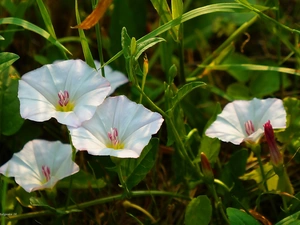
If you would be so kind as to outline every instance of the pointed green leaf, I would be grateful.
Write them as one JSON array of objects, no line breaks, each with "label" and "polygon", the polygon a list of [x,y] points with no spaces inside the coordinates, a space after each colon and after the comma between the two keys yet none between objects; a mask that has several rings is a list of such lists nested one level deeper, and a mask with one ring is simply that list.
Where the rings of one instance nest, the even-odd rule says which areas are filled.
[{"label": "pointed green leaf", "polygon": [[37,26],[25,20],[13,17],[6,17],[8,18],[4,18],[0,19],[0,25],[3,24],[11,24],[15,25],[20,26],[26,29],[34,32],[40,35],[63,51],[65,51],[71,55],[72,55],[70,51],[59,42],[58,41],[58,40],[51,36],[48,32]]},{"label": "pointed green leaf", "polygon": [[[172,19],[175,19],[182,16],[183,10],[183,4],[182,0],[173,0],[171,1],[172,13]],[[176,35],[176,40],[174,41],[178,41],[179,39],[179,35],[180,29],[179,31],[180,25],[176,25],[178,26],[174,26],[173,29]]]},{"label": "pointed green leaf", "polygon": [[250,215],[240,210],[233,208],[227,208],[226,211],[229,218],[230,224],[233,225],[260,225],[260,223]]},{"label": "pointed green leaf", "polygon": [[36,0],[37,4],[38,4],[39,10],[42,16],[47,30],[50,34],[50,35],[56,39],[56,36],[49,13],[43,1],[41,0]]},{"label": "pointed green leaf", "polygon": [[206,195],[202,195],[195,198],[189,203],[186,209],[185,216],[185,224],[188,225],[208,225],[211,219],[212,213],[212,207],[211,203],[209,199]]},{"label": "pointed green leaf", "polygon": [[152,168],[155,162],[156,155],[158,147],[158,139],[154,137],[144,149],[141,154],[139,158],[135,159],[122,159],[121,164],[122,170],[122,174],[126,183],[128,190],[130,190],[135,186],[141,181],[143,180],[146,175]]},{"label": "pointed green leaf", "polygon": [[3,36],[0,35],[0,40],[5,40]]},{"label": "pointed green leaf", "polygon": [[1,54],[0,52],[0,72],[2,71],[11,65],[18,59],[19,59],[19,56],[13,53],[6,52],[2,52]]},{"label": "pointed green leaf", "polygon": [[176,18],[181,16],[183,12],[183,4],[182,0],[173,0],[171,1],[172,13],[172,18],[175,19],[176,19]]},{"label": "pointed green leaf", "polygon": [[138,44],[135,55],[135,60],[137,61],[141,54],[147,50],[149,48],[160,42],[165,41],[165,39],[157,37],[153,37],[155,38],[151,38],[139,44]]},{"label": "pointed green leaf", "polygon": [[18,131],[22,125],[24,121],[20,115],[20,107],[19,100],[17,96],[18,88],[18,79],[13,79],[10,77],[15,77],[19,75],[13,67],[9,67],[4,70],[0,72],[0,133],[7,135],[11,135]]},{"label": "pointed green leaf", "polygon": [[207,66],[201,65],[198,67],[205,67],[206,69],[217,70],[228,71],[236,69],[237,70],[264,71],[264,72],[269,71],[271,71],[285,73],[300,76],[300,74],[299,70],[294,69],[285,67],[280,67],[264,65],[252,64],[225,64],[221,65],[217,65]]},{"label": "pointed green leaf", "polygon": [[122,28],[121,37],[121,44],[122,46],[125,59],[130,59],[131,55],[131,39],[128,34],[127,31],[128,30],[124,27]]}]

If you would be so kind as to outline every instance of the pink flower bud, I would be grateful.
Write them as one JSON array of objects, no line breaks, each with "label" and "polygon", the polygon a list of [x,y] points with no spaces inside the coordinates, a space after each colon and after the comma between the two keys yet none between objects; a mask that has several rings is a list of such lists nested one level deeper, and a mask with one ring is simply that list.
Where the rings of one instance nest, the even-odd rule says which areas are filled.
[{"label": "pink flower bud", "polygon": [[269,120],[268,122],[264,124],[264,131],[265,135],[269,148],[270,152],[271,162],[275,167],[279,167],[283,165],[283,158],[278,148],[276,143],[274,134],[272,125],[271,124]]}]

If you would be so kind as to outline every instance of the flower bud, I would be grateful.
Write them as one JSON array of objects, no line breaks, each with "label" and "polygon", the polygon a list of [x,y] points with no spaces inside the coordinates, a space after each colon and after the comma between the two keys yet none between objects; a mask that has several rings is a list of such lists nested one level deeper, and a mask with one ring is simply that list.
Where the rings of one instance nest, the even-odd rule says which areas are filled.
[{"label": "flower bud", "polygon": [[214,180],[214,175],[210,164],[206,156],[202,151],[200,156],[201,158],[201,167],[204,179],[204,182],[207,184],[213,184]]},{"label": "flower bud", "polygon": [[271,162],[273,166],[276,173],[277,173],[275,167],[279,169],[283,166],[283,158],[277,146],[275,139],[273,128],[269,120],[268,122],[264,124],[264,131],[268,146],[269,146]]}]

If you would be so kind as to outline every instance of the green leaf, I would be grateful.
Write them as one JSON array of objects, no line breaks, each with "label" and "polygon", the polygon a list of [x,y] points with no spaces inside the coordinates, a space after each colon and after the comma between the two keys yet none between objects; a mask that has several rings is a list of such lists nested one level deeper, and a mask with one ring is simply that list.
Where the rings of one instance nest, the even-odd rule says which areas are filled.
[{"label": "green leaf", "polygon": [[226,209],[227,214],[229,218],[230,224],[231,225],[260,225],[260,223],[250,215],[240,210],[234,208],[230,208],[230,207]]},{"label": "green leaf", "polygon": [[99,189],[105,187],[106,185],[105,181],[102,179],[97,179],[92,175],[84,171],[80,170],[79,172],[71,176],[65,178],[59,181],[56,185],[57,188],[69,188],[70,182],[72,178],[72,189],[80,189],[97,188]]},{"label": "green leaf", "polygon": [[203,82],[197,81],[199,82],[193,82],[186,84],[178,90],[178,91],[172,99],[172,105],[171,109],[169,109],[170,111],[174,109],[179,102],[189,93],[193,90],[199,87],[206,85],[204,82]]},{"label": "green leaf", "polygon": [[[216,120],[218,114],[222,111],[221,107],[219,103],[217,103],[213,114],[205,126],[201,141],[200,147],[199,150],[199,155],[202,151],[206,155],[210,163],[215,163],[218,157],[219,152],[221,147],[220,140],[216,138],[210,138],[207,136],[204,133],[209,126]],[[198,161],[199,160],[200,163],[200,157],[198,157]]]},{"label": "green leaf", "polygon": [[192,199],[192,200],[188,205],[186,209],[185,216],[185,224],[188,225],[208,225],[211,219],[212,213],[212,208],[211,203],[209,199],[206,195],[198,196],[199,197]]},{"label": "green leaf", "polygon": [[274,225],[300,225],[300,219],[299,221],[300,215],[300,211],[297,212],[283,219]]},{"label": "green leaf", "polygon": [[20,115],[20,107],[19,100],[17,96],[18,90],[18,79],[12,79],[13,76],[18,76],[17,71],[13,67],[9,67],[0,72],[0,133],[7,135],[11,135],[18,131],[22,125],[24,121]]},{"label": "green leaf", "polygon": [[265,71],[263,72],[269,71],[285,73],[295,75],[300,76],[300,72],[298,70],[290,68],[284,67],[271,66],[267,65],[251,64],[223,64],[221,65],[213,65],[211,66],[199,65],[199,67],[204,67],[208,69],[215,70],[229,71],[236,70],[240,70],[259,71]]},{"label": "green leaf", "polygon": [[129,191],[141,181],[143,180],[146,175],[152,168],[155,163],[155,160],[158,147],[158,139],[156,138],[152,138],[148,145],[145,147],[141,154],[139,158],[135,159],[122,159],[120,166],[121,166],[122,170],[122,174],[128,189]]},{"label": "green leaf", "polygon": [[38,0],[35,2],[37,2],[39,9],[40,12],[44,21],[47,30],[50,34],[50,35],[56,39],[56,36],[49,13],[43,1],[42,0]]},{"label": "green leaf", "polygon": [[131,57],[131,39],[127,32],[126,26],[122,28],[121,37],[121,43],[125,59],[130,59]]},{"label": "green leaf", "polygon": [[[200,146],[199,153],[204,152],[207,157],[210,163],[215,163],[218,157],[220,150],[220,146],[221,146],[220,142],[221,141],[216,138],[210,138],[204,135],[201,140],[201,144]],[[199,160],[200,162],[200,159]]]},{"label": "green leaf", "polygon": [[59,42],[58,41],[58,40],[51,36],[48,32],[37,26],[25,20],[13,17],[6,17],[8,18],[4,18],[0,19],[0,25],[3,24],[11,24],[15,25],[20,26],[26,29],[36,33],[43,37],[50,42],[59,48],[60,50],[65,51],[71,55],[72,55],[70,51]]},{"label": "green leaf", "polygon": [[[171,1],[172,15],[172,19],[175,19],[182,16],[183,12],[183,1],[181,0],[173,0]],[[175,41],[179,42],[180,38],[180,31],[181,33],[180,29],[180,25],[176,25],[178,26],[174,26],[172,29],[174,32],[176,36],[176,37]]]},{"label": "green leaf", "polygon": [[5,40],[3,36],[0,35],[0,40]]},{"label": "green leaf", "polygon": [[[82,29],[78,29],[79,34],[81,41],[82,48],[85,60],[87,64],[91,67],[96,69],[96,68],[92,54],[89,47],[88,41],[83,30]],[[80,24],[81,22],[78,9],[78,4],[77,0],[75,0],[75,11],[77,24]]]},{"label": "green leaf", "polygon": [[6,52],[2,52],[1,54],[0,52],[0,72],[2,71],[11,65],[18,59],[19,59],[19,56],[13,53]]},{"label": "green leaf", "polygon": [[181,16],[183,12],[183,4],[182,0],[173,0],[171,1],[172,13],[172,19],[176,19],[176,18]]},{"label": "green leaf", "polygon": [[165,39],[157,37],[153,37],[155,38],[151,38],[143,42],[138,44],[136,52],[134,56],[135,60],[137,61],[141,54],[147,50],[149,48],[160,42],[165,41]]}]

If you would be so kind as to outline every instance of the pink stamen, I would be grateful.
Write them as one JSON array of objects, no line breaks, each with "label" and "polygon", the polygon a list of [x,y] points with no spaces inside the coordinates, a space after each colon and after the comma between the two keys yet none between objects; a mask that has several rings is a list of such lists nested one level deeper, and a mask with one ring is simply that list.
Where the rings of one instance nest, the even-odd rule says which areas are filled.
[{"label": "pink stamen", "polygon": [[63,91],[59,91],[58,95],[59,99],[58,104],[59,102],[60,107],[61,105],[62,107],[67,105],[69,101],[69,95],[68,91],[65,90],[63,93]]},{"label": "pink stamen", "polygon": [[51,173],[50,172],[50,168],[47,166],[42,166],[42,172],[46,179],[46,181],[49,181],[50,179]]},{"label": "pink stamen", "polygon": [[250,120],[248,120],[245,124],[245,130],[248,136],[249,136],[255,132],[255,129],[252,121]]},{"label": "pink stamen", "polygon": [[118,136],[118,132],[117,128],[111,128],[111,132],[108,132],[108,137],[110,140],[113,146],[115,146],[119,144]]}]

